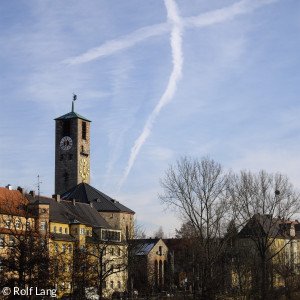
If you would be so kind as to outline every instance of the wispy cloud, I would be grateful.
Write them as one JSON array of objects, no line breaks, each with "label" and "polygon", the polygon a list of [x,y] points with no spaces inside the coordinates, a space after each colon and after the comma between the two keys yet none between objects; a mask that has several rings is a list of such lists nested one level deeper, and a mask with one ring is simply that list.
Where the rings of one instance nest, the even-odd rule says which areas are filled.
[{"label": "wispy cloud", "polygon": [[135,142],[134,146],[132,147],[130,157],[125,171],[120,183],[119,187],[121,188],[126,179],[142,146],[150,135],[153,124],[155,120],[159,114],[162,108],[170,101],[171,101],[174,95],[179,81],[182,75],[183,56],[182,51],[182,33],[183,29],[181,19],[179,15],[179,11],[176,3],[172,0],[165,0],[165,4],[167,9],[168,19],[172,25],[171,38],[172,57],[173,63],[173,69],[171,74],[169,80],[167,87],[164,93],[160,99],[158,103],[148,118],[146,123],[141,134]]}]

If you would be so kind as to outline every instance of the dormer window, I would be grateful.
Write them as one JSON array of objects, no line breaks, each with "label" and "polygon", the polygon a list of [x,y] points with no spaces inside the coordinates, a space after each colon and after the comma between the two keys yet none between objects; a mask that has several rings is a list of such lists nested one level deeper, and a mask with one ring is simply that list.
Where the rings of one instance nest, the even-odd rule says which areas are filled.
[{"label": "dormer window", "polygon": [[85,228],[80,228],[80,235],[84,235],[85,233]]},{"label": "dormer window", "polygon": [[16,229],[19,230],[21,226],[21,222],[20,219],[17,219],[16,222]]},{"label": "dormer window", "polygon": [[11,223],[11,221],[8,217],[6,220],[6,228],[8,228],[9,230]]}]

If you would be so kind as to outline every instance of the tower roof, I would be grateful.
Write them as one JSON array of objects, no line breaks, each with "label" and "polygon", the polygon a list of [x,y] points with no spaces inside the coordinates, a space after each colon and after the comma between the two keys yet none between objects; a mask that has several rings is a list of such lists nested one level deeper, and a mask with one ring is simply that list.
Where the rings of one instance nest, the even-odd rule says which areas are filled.
[{"label": "tower roof", "polygon": [[93,203],[93,207],[98,211],[107,212],[122,212],[133,213],[135,212],[120,203],[116,200],[115,200],[88,184],[83,182],[77,185],[68,191],[61,195],[61,199],[68,200],[75,199],[76,202],[89,203]]},{"label": "tower roof", "polygon": [[77,118],[90,122],[92,122],[79,114],[73,111],[70,112],[60,117],[54,119],[57,120],[72,119]]}]

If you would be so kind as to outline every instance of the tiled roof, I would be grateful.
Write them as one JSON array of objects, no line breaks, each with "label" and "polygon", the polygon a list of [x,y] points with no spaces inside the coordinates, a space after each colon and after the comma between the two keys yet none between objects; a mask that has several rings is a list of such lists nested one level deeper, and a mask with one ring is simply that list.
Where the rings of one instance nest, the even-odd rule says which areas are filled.
[{"label": "tiled roof", "polygon": [[28,204],[28,200],[17,190],[10,190],[6,188],[0,188],[0,211],[2,214],[6,213],[10,215],[21,216],[26,216],[33,217],[32,215],[28,213],[28,209],[27,211],[26,208]]},{"label": "tiled roof", "polygon": [[61,195],[61,199],[68,200],[74,199],[78,202],[87,203],[93,203],[93,205],[97,211],[108,212],[122,212],[135,213],[133,211],[100,191],[86,183],[80,183],[68,191]]},{"label": "tiled roof", "polygon": [[78,118],[89,122],[92,122],[79,114],[73,111],[71,112],[70,112],[62,116],[55,119],[56,120],[71,119]]}]

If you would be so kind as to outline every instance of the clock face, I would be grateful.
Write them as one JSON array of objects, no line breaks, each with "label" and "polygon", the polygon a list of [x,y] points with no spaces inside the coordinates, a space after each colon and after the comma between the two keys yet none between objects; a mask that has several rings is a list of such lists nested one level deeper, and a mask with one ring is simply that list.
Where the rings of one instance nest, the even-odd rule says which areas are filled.
[{"label": "clock face", "polygon": [[88,177],[90,169],[89,170],[89,165],[87,160],[84,157],[82,160],[81,158],[80,164],[80,168],[79,172],[82,178],[83,183],[87,177]]},{"label": "clock face", "polygon": [[66,136],[62,138],[60,142],[60,146],[62,150],[69,150],[72,146],[72,139],[68,136]]}]

